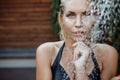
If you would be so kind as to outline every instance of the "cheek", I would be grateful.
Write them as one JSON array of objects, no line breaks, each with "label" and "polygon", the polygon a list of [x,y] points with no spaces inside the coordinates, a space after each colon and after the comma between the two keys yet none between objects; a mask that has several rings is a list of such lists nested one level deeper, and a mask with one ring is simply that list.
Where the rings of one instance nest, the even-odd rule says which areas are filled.
[{"label": "cheek", "polygon": [[94,18],[96,17],[88,17],[84,19],[83,20],[83,25],[87,27],[85,28],[91,28],[93,24],[94,24],[96,19]]},{"label": "cheek", "polygon": [[66,28],[70,28],[70,30],[73,26],[75,21],[74,19],[70,19],[66,17],[63,17],[63,23]]}]

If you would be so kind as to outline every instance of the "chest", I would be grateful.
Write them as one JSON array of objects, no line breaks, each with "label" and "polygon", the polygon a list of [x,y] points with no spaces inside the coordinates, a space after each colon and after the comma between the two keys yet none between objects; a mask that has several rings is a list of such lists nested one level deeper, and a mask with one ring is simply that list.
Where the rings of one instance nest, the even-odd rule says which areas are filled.
[{"label": "chest", "polygon": [[[100,70],[102,70],[102,63],[101,56],[100,55],[96,55],[92,56],[90,55],[87,60],[85,68],[86,69],[86,73],[89,75],[93,70],[96,64],[95,61],[95,59],[98,65]],[[65,53],[63,53],[61,59],[60,64],[65,70],[69,75],[70,72],[72,68],[73,70],[74,66],[70,64],[73,59],[73,55],[69,55]],[[94,58],[94,59],[93,60],[93,58]]]}]

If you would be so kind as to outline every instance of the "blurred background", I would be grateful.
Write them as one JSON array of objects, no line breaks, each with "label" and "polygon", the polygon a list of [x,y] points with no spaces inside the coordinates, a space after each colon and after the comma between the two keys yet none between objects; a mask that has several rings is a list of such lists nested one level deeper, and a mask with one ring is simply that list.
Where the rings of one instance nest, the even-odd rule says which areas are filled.
[{"label": "blurred background", "polygon": [[[58,17],[58,12],[59,8],[60,0],[0,0],[0,80],[35,80],[36,73],[35,69],[36,65],[35,62],[36,48],[43,43],[50,41],[55,41],[60,39],[58,39],[59,31],[60,29],[58,24],[58,20],[57,15]],[[119,22],[117,27],[115,28],[116,30],[115,34],[109,40],[111,41],[110,44],[111,45],[116,48],[119,53],[119,62],[120,60],[120,35],[119,37],[120,31],[120,22],[119,20]],[[120,74],[120,61],[118,67],[118,73],[116,74]],[[120,19],[119,14],[118,16],[119,19],[120,21]]]},{"label": "blurred background", "polygon": [[35,80],[35,52],[37,47],[41,44],[45,42],[58,40],[57,36],[54,33],[53,28],[51,22],[51,16],[52,12],[51,5],[51,0],[0,0],[0,80]]}]

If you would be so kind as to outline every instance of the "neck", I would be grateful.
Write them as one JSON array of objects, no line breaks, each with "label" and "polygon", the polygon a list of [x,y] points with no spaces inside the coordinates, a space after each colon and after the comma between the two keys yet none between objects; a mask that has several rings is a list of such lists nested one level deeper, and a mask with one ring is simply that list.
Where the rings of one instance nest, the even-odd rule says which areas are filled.
[{"label": "neck", "polygon": [[72,46],[75,42],[71,40],[65,40],[65,49],[70,52],[73,53],[74,49],[74,47]]},{"label": "neck", "polygon": [[[76,41],[68,39],[66,39],[65,42],[65,48],[67,51],[70,50],[68,51],[73,53],[74,49],[73,45]],[[85,43],[85,44],[89,46],[93,46],[95,44],[90,44],[87,40],[83,42]]]}]

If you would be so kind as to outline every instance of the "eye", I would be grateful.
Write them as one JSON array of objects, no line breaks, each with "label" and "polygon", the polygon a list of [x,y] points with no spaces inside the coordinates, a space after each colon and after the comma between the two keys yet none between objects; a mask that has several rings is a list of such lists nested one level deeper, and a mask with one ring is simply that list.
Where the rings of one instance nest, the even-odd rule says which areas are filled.
[{"label": "eye", "polygon": [[70,18],[71,18],[75,17],[75,13],[73,12],[69,12],[66,16]]},{"label": "eye", "polygon": [[90,11],[87,11],[83,12],[83,15],[88,16],[92,15],[91,14],[91,12]]}]

